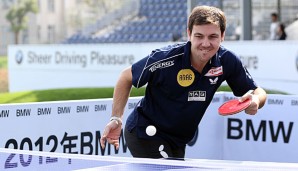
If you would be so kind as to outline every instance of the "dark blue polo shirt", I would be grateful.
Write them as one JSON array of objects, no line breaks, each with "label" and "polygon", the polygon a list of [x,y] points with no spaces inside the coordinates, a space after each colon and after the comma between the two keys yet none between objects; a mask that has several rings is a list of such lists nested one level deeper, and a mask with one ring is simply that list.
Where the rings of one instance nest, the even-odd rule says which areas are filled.
[{"label": "dark blue polo shirt", "polygon": [[[166,140],[175,146],[183,146],[189,142],[193,137],[203,116],[213,97],[216,91],[223,81],[226,81],[233,91],[234,95],[241,96],[251,89],[256,89],[257,87],[253,80],[247,71],[243,66],[240,60],[235,54],[221,46],[218,51],[205,66],[201,73],[197,72],[191,65],[190,58],[190,50],[191,42],[186,43],[171,45],[160,49],[154,50],[151,54],[132,65],[133,86],[138,88],[147,84],[145,96],[141,100],[137,107],[133,111],[127,120],[126,125],[129,131],[136,127],[138,137],[148,139],[157,139],[161,138]],[[146,134],[145,130],[148,125],[154,125],[157,129],[157,134],[151,137]]]}]

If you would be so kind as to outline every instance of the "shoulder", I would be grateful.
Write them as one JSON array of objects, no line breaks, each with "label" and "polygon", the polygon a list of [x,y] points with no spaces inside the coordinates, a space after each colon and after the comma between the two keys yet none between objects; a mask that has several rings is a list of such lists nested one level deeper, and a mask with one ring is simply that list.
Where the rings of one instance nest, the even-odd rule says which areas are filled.
[{"label": "shoulder", "polygon": [[221,61],[222,60],[234,60],[239,58],[239,56],[235,53],[229,49],[223,46],[220,46],[219,50],[218,51],[218,55]]},{"label": "shoulder", "polygon": [[179,57],[177,56],[183,55],[184,51],[184,46],[185,48],[186,43],[176,43],[178,44],[173,44],[165,46],[161,48],[153,50],[149,56],[149,58],[153,61],[157,61],[166,60],[164,59]]},{"label": "shoulder", "polygon": [[173,44],[159,48],[154,50],[148,55],[140,60],[136,62],[131,66],[134,68],[138,68],[142,70],[150,68],[149,69],[153,68],[153,70],[156,70],[156,68],[161,68],[161,67],[170,65],[170,66],[174,65],[175,61],[183,57],[184,52],[184,48],[186,44],[187,43],[182,43],[178,44]]},{"label": "shoulder", "polygon": [[218,52],[218,57],[221,64],[224,68],[231,68],[229,69],[236,67],[242,66],[242,63],[239,55],[238,55],[234,52],[222,46],[221,46]]}]

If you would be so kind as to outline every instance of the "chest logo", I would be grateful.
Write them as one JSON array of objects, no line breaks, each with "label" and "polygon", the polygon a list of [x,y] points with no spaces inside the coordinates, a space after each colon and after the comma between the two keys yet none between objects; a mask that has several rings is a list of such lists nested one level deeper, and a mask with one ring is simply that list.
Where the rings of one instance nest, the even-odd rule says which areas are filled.
[{"label": "chest logo", "polygon": [[206,101],[206,91],[190,91],[188,94],[188,101]]},{"label": "chest logo", "polygon": [[222,66],[218,67],[214,67],[209,70],[205,75],[206,76],[218,76],[223,74],[223,70]]},{"label": "chest logo", "polygon": [[218,77],[214,78],[212,81],[211,77],[209,80],[211,85],[212,84],[216,84],[218,80]]},{"label": "chest logo", "polygon": [[179,71],[177,75],[177,81],[180,86],[185,87],[189,86],[194,82],[195,76],[193,71],[189,69],[183,69]]},{"label": "chest logo", "polygon": [[168,61],[156,63],[156,64],[149,68],[150,71],[153,72],[157,69],[160,69],[169,67],[174,65],[174,60],[172,61]]}]

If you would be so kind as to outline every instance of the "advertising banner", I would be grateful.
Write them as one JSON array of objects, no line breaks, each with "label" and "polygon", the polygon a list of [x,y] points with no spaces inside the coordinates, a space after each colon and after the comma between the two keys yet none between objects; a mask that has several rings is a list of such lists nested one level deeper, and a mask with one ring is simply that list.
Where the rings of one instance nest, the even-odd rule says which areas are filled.
[{"label": "advertising banner", "polygon": [[[298,109],[298,96],[280,95],[275,95],[269,94],[265,106],[255,115],[248,115],[242,112],[235,115],[225,116],[218,115],[218,107],[225,101],[235,98],[232,93],[224,92],[217,92],[214,97],[199,126],[197,133],[194,137],[187,145],[185,158],[225,160],[255,161],[276,162],[298,162],[298,148],[295,147],[298,143],[298,129],[296,125],[296,116]],[[99,141],[105,127],[108,122],[111,115],[112,105],[112,99],[98,99],[94,100],[84,100],[32,103],[0,105],[0,148],[66,153],[95,155],[106,156],[131,156],[122,133],[120,139],[120,147],[117,151],[113,146],[109,145],[102,149]],[[125,125],[126,118],[137,104],[141,97],[131,97],[126,106],[123,121],[123,125]]]},{"label": "advertising banner", "polygon": [[298,50],[297,41],[246,41],[236,42],[227,41],[223,42],[224,46],[239,55],[243,63],[259,86],[267,89],[276,90],[293,94],[298,94],[298,89],[296,88],[298,85]]},{"label": "advertising banner", "polygon": [[30,90],[36,90],[62,88],[107,87],[113,87],[115,84],[122,70],[129,66],[138,60],[150,54],[153,49],[149,48],[159,47],[163,45],[156,43],[149,46],[145,44],[141,45],[129,44],[103,44],[97,45],[93,44],[83,45],[11,45],[8,50],[9,62],[9,91],[12,92]]},{"label": "advertising banner", "polygon": [[[257,115],[252,116],[245,114],[241,114],[225,117],[224,125],[223,158],[229,160],[269,161],[270,162],[298,162],[298,150],[297,146],[298,142],[298,129],[297,125],[298,105],[298,96],[273,95],[269,95],[266,104],[262,109],[258,111]],[[225,94],[225,96],[230,97],[233,95]]]},{"label": "advertising banner", "polygon": [[[170,43],[165,43],[143,43],[131,44],[127,43],[121,44],[107,44],[55,45],[11,45],[8,50],[9,64],[9,92],[46,89],[65,88],[106,87],[114,87],[122,70],[127,67],[150,54],[152,50],[166,46]],[[273,42],[269,41],[227,41],[222,44],[237,54],[252,76],[260,87],[268,89],[277,90],[293,94],[298,94],[298,59],[298,52],[297,41],[277,41]]]},{"label": "advertising banner", "polygon": [[[0,148],[6,148],[40,151],[98,155],[111,155],[130,156],[122,133],[120,141],[120,146],[119,150],[115,150],[113,146],[107,145],[105,149],[101,149],[99,140],[106,124],[108,123],[111,115],[112,105],[112,99],[87,100],[68,101],[16,104],[1,105],[0,112],[1,137],[0,142]],[[221,99],[221,93],[217,93],[212,102],[212,107],[208,109],[203,120],[213,120],[212,124],[207,121],[203,121],[199,132],[189,144],[189,148],[197,144],[205,148],[196,148],[201,153],[189,153],[187,157],[197,157],[201,155],[216,159],[221,152],[221,142],[217,140],[224,138],[220,136],[215,135],[224,128],[220,120],[224,119],[216,114],[217,107],[220,103]],[[125,113],[123,119],[124,126],[126,119],[141,97],[131,97],[128,102],[125,109]],[[213,149],[212,153],[207,149]]]},{"label": "advertising banner", "polygon": [[[121,150],[117,151],[109,145],[104,149],[101,149],[99,141],[105,125],[109,122],[112,106],[112,99],[105,99],[103,100],[91,100],[69,101],[64,101],[45,103],[35,103],[8,105],[1,105],[0,113],[1,136],[0,142],[1,148],[23,149],[25,150],[42,151],[66,153],[102,155],[111,155],[119,153],[123,155],[129,155],[125,143],[123,136],[121,136],[120,149]],[[126,111],[129,112],[135,106],[139,99],[135,98],[131,98],[127,105]]]}]

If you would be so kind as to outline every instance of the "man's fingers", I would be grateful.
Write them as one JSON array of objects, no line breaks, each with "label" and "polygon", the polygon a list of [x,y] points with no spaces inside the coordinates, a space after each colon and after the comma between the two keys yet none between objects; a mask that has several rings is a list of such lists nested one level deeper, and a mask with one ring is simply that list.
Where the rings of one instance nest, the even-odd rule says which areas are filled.
[{"label": "man's fingers", "polygon": [[103,137],[100,139],[100,143],[103,150],[105,147],[106,140],[109,144],[110,144],[114,145],[118,151],[119,147],[119,140],[112,139],[110,138]]},{"label": "man's fingers", "polygon": [[114,145],[116,148],[117,150],[119,147],[119,136],[121,129],[121,125],[118,125],[118,123],[114,121],[112,121],[108,123],[104,130],[101,138],[100,139],[101,148],[104,149],[107,143]]},{"label": "man's fingers", "polygon": [[107,135],[109,134],[110,130],[107,126],[104,130],[102,137],[100,139],[100,143],[102,148],[105,148],[105,144],[107,139]]},{"label": "man's fingers", "polygon": [[115,144],[119,144],[118,140],[116,139],[107,138],[108,143],[115,145]]},{"label": "man's fingers", "polygon": [[119,148],[119,143],[115,143],[114,145],[118,151]]},{"label": "man's fingers", "polygon": [[115,149],[119,149],[119,140],[117,139],[113,139],[107,138],[108,143],[113,145],[117,148]]},{"label": "man's fingers", "polygon": [[250,115],[254,115],[258,112],[257,111],[256,109],[249,109],[249,108],[245,110],[245,113]]},{"label": "man's fingers", "polygon": [[107,138],[103,135],[100,139],[101,148],[104,149],[105,147],[106,139]]},{"label": "man's fingers", "polygon": [[107,138],[106,127],[104,131],[104,132],[101,138],[100,139],[100,143],[103,150],[105,147],[106,142]]},{"label": "man's fingers", "polygon": [[249,90],[248,92],[243,95],[243,96],[239,98],[239,102],[243,102],[244,101],[247,99],[252,99],[252,94],[253,90]]},{"label": "man's fingers", "polygon": [[100,140],[101,148],[104,149],[105,147],[106,140],[109,144],[110,144],[114,145],[118,151],[119,147],[119,140],[109,139],[111,138],[102,137]]}]

